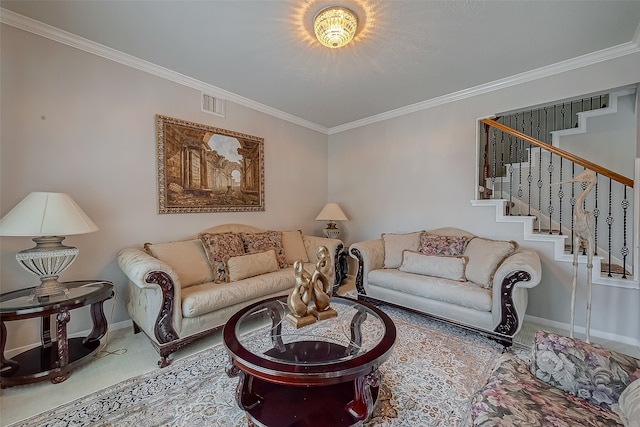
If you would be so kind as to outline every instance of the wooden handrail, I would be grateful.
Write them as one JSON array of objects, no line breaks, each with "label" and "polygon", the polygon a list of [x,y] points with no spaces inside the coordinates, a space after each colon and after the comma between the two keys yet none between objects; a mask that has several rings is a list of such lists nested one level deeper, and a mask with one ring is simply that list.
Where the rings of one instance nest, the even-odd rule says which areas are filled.
[{"label": "wooden handrail", "polygon": [[481,119],[480,121],[485,124],[496,128],[504,132],[514,136],[542,149],[552,153],[593,171],[600,175],[605,176],[626,186],[632,188],[634,187],[634,181],[631,179],[617,173],[564,150],[541,141],[535,138],[517,130],[509,127],[492,119]]}]

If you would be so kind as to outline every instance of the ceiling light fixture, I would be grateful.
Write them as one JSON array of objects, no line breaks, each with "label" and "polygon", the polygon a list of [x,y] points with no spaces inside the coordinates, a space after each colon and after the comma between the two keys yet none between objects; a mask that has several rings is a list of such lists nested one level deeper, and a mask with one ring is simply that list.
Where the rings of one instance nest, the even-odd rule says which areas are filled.
[{"label": "ceiling light fixture", "polygon": [[314,29],[316,36],[320,43],[329,48],[339,48],[344,46],[352,40],[356,32],[357,26],[357,18],[354,12],[344,7],[336,6],[332,6],[323,9],[318,12],[314,18]]}]

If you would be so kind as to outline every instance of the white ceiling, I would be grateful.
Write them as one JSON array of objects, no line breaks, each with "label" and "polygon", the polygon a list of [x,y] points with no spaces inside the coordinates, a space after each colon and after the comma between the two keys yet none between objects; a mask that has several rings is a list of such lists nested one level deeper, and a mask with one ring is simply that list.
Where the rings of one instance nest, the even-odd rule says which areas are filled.
[{"label": "white ceiling", "polygon": [[[412,1],[343,0],[253,1],[236,0],[222,1],[2,1],[0,5],[6,9],[195,79],[248,100],[308,121],[328,130],[380,114],[479,86],[626,43],[637,47],[640,16],[640,1],[543,1],[539,0],[485,1],[476,0]],[[336,50],[323,47],[312,36],[311,22],[314,14],[327,4],[339,4],[352,8],[359,16],[359,32],[350,46]]]}]

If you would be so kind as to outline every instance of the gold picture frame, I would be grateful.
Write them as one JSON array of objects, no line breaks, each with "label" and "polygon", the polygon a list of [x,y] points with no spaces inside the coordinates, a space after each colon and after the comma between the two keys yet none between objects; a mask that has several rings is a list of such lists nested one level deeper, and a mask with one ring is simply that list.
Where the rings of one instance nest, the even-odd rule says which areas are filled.
[{"label": "gold picture frame", "polygon": [[263,138],[156,114],[156,130],[159,213],[190,213],[265,211],[264,178],[264,142]]}]

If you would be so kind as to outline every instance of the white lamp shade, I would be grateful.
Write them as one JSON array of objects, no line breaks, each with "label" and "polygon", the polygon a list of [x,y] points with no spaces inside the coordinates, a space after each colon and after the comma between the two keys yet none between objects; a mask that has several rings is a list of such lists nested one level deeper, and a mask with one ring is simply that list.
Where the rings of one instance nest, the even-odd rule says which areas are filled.
[{"label": "white lamp shade", "polygon": [[327,203],[315,219],[317,220],[334,221],[347,221],[348,219],[341,209],[337,203]]},{"label": "white lamp shade", "polygon": [[90,233],[98,230],[98,228],[69,195],[64,193],[32,192],[0,220],[0,236],[61,236]]}]

